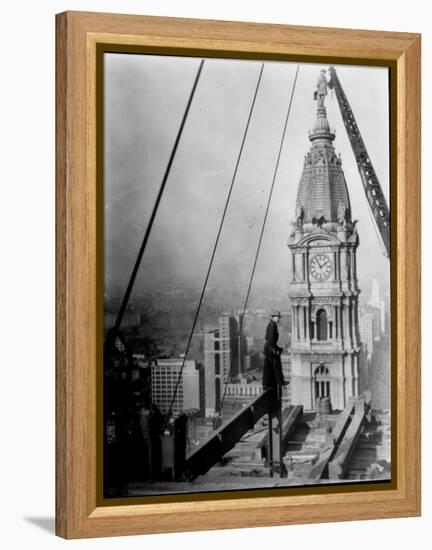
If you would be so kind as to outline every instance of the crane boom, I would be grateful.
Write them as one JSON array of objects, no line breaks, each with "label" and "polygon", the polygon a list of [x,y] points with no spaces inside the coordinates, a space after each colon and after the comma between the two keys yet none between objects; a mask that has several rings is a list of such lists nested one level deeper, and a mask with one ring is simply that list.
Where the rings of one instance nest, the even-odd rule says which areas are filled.
[{"label": "crane boom", "polygon": [[380,234],[388,257],[390,257],[390,215],[386,200],[365,145],[348,100],[336,73],[335,69],[331,66],[329,69],[330,75],[329,87],[334,88],[345,127],[351,144],[370,209],[378,230]]}]

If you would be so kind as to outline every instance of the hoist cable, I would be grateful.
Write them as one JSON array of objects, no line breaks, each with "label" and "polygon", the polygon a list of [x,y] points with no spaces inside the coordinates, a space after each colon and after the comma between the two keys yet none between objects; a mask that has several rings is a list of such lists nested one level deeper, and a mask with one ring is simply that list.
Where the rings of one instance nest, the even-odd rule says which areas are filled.
[{"label": "hoist cable", "polygon": [[128,302],[131,294],[142,259],[153,225],[161,200],[170,172],[178,147],[183,131],[203,68],[204,63],[204,59],[202,59],[199,66],[189,97],[181,122],[168,163],[165,170],[163,177],[149,221],[146,230],[145,234],[134,265],[116,320],[115,324],[111,332],[115,337],[119,331]]},{"label": "hoist cable", "polygon": [[[241,337],[244,317],[247,307],[254,277],[261,246],[267,220],[270,206],[280,162],[281,155],[283,148],[288,122],[299,71],[299,65],[297,65],[296,71],[285,121],[281,140],[273,176],[264,217],[257,248],[247,291],[242,314],[239,320],[239,328],[237,337],[237,341]],[[218,413],[217,424],[220,419],[229,381],[231,376],[232,365],[232,361],[231,359],[230,369],[225,384],[224,391]]]},{"label": "hoist cable", "polygon": [[183,360],[176,383],[170,406],[162,432],[164,431],[168,423],[172,413],[173,406],[177,393],[185,363],[189,350],[193,336],[204,296],[210,275],[214,259],[218,245],[228,207],[232,193],[243,151],[251,120],[264,68],[264,63],[262,63],[253,98],[239,152],[237,158],[233,175],[224,208],[221,221],[219,227],[210,261],[201,293],[197,309],[196,310],[192,327]]}]

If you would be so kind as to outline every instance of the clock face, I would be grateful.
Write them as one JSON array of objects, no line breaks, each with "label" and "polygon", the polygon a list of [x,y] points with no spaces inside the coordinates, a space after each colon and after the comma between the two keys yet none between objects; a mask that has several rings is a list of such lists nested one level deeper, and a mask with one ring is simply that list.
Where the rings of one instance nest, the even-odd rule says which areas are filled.
[{"label": "clock face", "polygon": [[312,277],[317,280],[320,281],[326,280],[329,276],[331,272],[331,262],[328,256],[323,254],[319,254],[312,257],[310,261],[310,272]]}]

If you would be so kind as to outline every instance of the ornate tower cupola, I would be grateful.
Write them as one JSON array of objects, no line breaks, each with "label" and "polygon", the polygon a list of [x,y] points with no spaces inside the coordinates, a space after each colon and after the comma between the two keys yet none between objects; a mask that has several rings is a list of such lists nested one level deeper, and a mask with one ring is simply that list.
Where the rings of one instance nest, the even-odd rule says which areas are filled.
[{"label": "ornate tower cupola", "polygon": [[294,403],[304,404],[305,408],[315,409],[322,398],[330,398],[334,408],[343,409],[349,397],[358,395],[359,361],[360,348],[358,314],[358,300],[359,290],[357,285],[356,252],[359,242],[356,226],[356,220],[352,221],[350,200],[340,158],[334,149],[335,132],[330,129],[324,102],[327,91],[327,81],[323,69],[319,77],[314,97],[317,103],[316,121],[308,136],[312,145],[304,160],[304,165],[297,192],[295,218],[288,244],[292,255],[290,293],[293,321],[291,350],[292,368],[292,395]]}]

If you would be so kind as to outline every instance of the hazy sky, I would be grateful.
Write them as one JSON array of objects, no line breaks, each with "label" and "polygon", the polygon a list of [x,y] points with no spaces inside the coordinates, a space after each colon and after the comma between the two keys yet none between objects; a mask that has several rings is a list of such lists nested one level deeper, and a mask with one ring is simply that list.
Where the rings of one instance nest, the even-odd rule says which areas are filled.
[{"label": "hazy sky", "polygon": [[[170,285],[199,287],[204,281],[244,132],[260,69],[261,62],[207,59],[203,70],[141,266],[134,292],[153,290]],[[105,264],[106,290],[126,287],[180,123],[199,64],[200,59],[126,54],[105,54]],[[209,287],[245,289],[249,280],[271,184],[297,64],[266,62],[239,169],[209,281]],[[306,134],[314,124],[316,105],[313,94],[321,65],[301,64],[270,210],[253,285],[254,293],[285,288],[290,280],[289,265],[290,252],[286,245],[294,216],[296,195],[305,155],[311,146]],[[389,170],[388,69],[336,66],[338,75],[350,102],[382,187],[388,199]],[[340,114],[336,98],[328,94],[326,101],[329,123],[336,131],[335,150],[342,155],[342,165],[350,194],[353,218],[359,219],[358,273],[360,287],[369,295],[372,276],[378,277],[383,293],[388,285],[389,262],[385,257],[370,215],[352,150]]]}]

